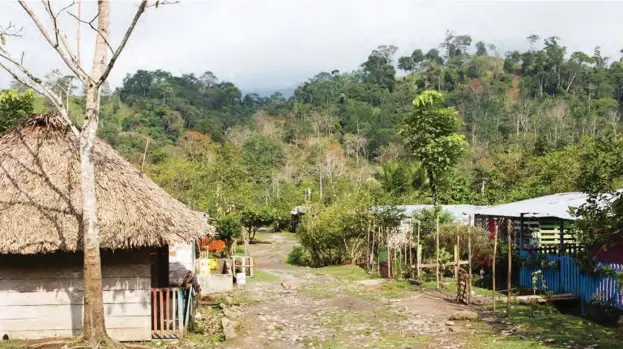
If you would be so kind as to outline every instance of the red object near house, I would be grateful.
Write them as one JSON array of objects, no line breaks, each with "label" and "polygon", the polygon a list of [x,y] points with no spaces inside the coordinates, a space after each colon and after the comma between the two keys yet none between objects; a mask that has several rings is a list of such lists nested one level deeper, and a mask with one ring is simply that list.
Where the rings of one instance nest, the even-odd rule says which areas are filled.
[{"label": "red object near house", "polygon": [[492,242],[495,238],[495,219],[493,218],[489,218],[488,223],[488,230],[490,234],[490,239]]},{"label": "red object near house", "polygon": [[593,251],[593,255],[595,259],[600,262],[606,263],[617,264],[623,264],[623,240],[622,240],[607,248],[608,249],[599,248]]}]

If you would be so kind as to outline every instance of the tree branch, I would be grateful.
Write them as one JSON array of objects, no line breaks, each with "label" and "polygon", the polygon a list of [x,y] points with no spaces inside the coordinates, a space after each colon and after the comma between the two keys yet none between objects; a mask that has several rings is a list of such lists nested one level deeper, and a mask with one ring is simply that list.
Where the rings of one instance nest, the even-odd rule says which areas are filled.
[{"label": "tree branch", "polygon": [[[32,10],[28,5],[25,0],[18,0],[19,3],[33,21],[39,30],[47,41],[58,53],[65,63],[68,68],[74,73],[83,84],[86,84],[93,79],[84,71],[80,65],[76,63],[75,57],[72,57],[71,54],[63,50],[60,46],[58,40],[55,42],[38,18]],[[65,41],[64,40],[61,36],[61,40]],[[67,49],[66,47],[63,48]]]},{"label": "tree branch", "polygon": [[97,18],[99,14],[95,16],[92,20],[88,22],[80,19],[80,18],[73,14],[69,12],[68,13],[69,15],[77,20],[78,22],[89,25],[91,29],[92,29],[100,35],[112,53],[114,54],[115,52],[111,45],[106,36],[101,33],[101,31],[96,28],[93,24],[93,23]]},{"label": "tree branch", "polygon": [[160,6],[170,5],[179,3],[181,1],[177,0],[170,0],[172,1],[167,0],[163,0],[163,1],[158,0],[153,3],[154,4],[149,4],[146,6],[147,8],[151,7],[155,7],[157,8]]},{"label": "tree branch", "polygon": [[25,74],[28,80],[21,77],[16,72],[0,61],[0,67],[9,73],[15,80],[32,89],[49,100],[58,111],[61,116],[70,128],[73,134],[78,138],[80,133],[69,117],[64,107],[63,109],[61,98],[53,92],[43,86],[40,79],[36,78],[22,66],[11,59],[1,54],[0,57],[8,61],[17,66],[17,68]]},{"label": "tree branch", "polygon": [[76,55],[72,51],[67,41],[66,35],[61,31],[58,25],[58,16],[68,9],[76,4],[75,0],[73,0],[71,4],[67,6],[62,9],[55,15],[52,8],[51,2],[48,0],[42,0],[44,7],[48,13],[53,24],[56,41],[56,43],[62,45],[66,53],[78,69],[82,71],[86,76],[90,78],[90,75],[83,70],[80,64]]},{"label": "tree branch", "polygon": [[113,67],[116,61],[123,50],[137,23],[141,16],[144,12],[147,6],[147,0],[142,0],[132,21],[121,42],[119,46],[111,58],[104,72],[97,80],[96,85],[98,88],[105,82]]},{"label": "tree branch", "polygon": [[11,23],[13,22],[9,22],[9,24],[6,28],[2,26],[0,26],[0,34],[9,37],[21,37],[21,34],[23,30],[23,27],[18,29]]}]

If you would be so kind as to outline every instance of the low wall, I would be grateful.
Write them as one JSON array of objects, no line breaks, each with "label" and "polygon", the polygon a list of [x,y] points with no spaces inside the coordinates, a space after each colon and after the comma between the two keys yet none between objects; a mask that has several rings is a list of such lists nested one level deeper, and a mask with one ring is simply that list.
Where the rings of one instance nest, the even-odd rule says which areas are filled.
[{"label": "low wall", "polygon": [[[38,256],[0,256],[0,337],[6,335],[12,339],[34,339],[52,337],[68,337],[78,335],[82,330],[84,289],[82,271],[82,254],[75,254],[62,253]],[[151,302],[149,290],[151,285],[151,275],[149,251],[139,250],[130,252],[102,253],[103,296],[106,326],[112,338],[122,341],[151,340]]]},{"label": "low wall", "polygon": [[198,275],[197,278],[201,288],[201,296],[204,296],[212,294],[233,292],[233,276],[230,274],[212,274],[208,275]]}]

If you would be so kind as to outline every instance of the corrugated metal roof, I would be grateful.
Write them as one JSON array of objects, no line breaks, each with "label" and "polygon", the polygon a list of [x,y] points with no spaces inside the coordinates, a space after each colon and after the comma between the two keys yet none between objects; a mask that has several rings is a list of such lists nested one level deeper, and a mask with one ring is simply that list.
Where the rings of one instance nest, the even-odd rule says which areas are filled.
[{"label": "corrugated metal roof", "polygon": [[[448,212],[453,215],[455,220],[467,225],[469,220],[469,216],[477,213],[481,209],[487,208],[489,206],[462,205],[440,205],[441,209]],[[395,208],[402,210],[406,216],[411,217],[415,211],[426,209],[427,210],[431,209],[435,206],[431,205],[399,205]],[[376,209],[389,206],[374,207]]]},{"label": "corrugated metal roof", "polygon": [[555,217],[567,220],[574,220],[579,219],[569,212],[572,207],[576,208],[586,203],[589,195],[579,192],[568,192],[544,196],[501,205],[494,206],[476,211],[474,214],[488,216],[511,217],[519,217],[523,214],[526,217]]}]

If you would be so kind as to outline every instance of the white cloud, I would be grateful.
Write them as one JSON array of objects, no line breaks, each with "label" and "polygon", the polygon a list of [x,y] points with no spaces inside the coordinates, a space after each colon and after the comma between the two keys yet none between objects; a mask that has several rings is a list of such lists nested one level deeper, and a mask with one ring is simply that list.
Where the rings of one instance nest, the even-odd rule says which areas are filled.
[{"label": "white cloud", "polygon": [[[260,89],[292,87],[321,71],[336,69],[343,71],[355,69],[373,48],[382,44],[393,44],[400,48],[399,54],[409,53],[416,48],[427,49],[438,45],[447,29],[470,34],[475,41],[481,40],[495,44],[501,52],[512,49],[526,49],[526,36],[536,32],[542,36],[558,35],[569,52],[577,50],[591,52],[595,46],[601,46],[604,53],[618,59],[623,43],[619,34],[623,32],[623,23],[619,18],[623,10],[623,2],[436,2],[348,0],[222,0],[218,1],[185,1],[180,4],[149,10],[141,20],[133,37],[110,77],[112,86],[118,86],[125,75],[140,69],[163,69],[176,74],[212,71],[222,80],[233,81],[244,89]],[[25,49],[27,65],[35,72],[42,75],[54,68],[62,67],[62,63],[47,45],[17,3],[2,1],[0,5],[0,25],[6,25],[9,21],[25,27],[24,37],[9,43],[16,54]],[[137,2],[117,1],[112,4],[112,42],[118,42],[133,14]],[[75,22],[69,16],[62,22],[70,39],[75,37]],[[95,2],[85,2],[83,19],[94,13]],[[6,73],[0,71],[0,86],[6,86],[11,79]],[[84,45],[83,62],[89,62],[91,47]],[[91,42],[93,37],[84,35],[83,42]],[[83,25],[83,33],[91,30]],[[30,5],[39,8],[38,1]]]}]

